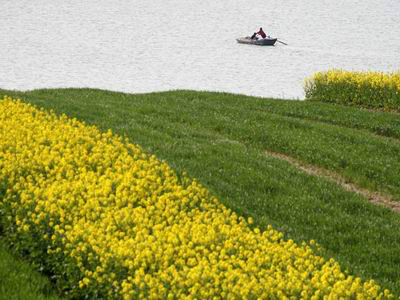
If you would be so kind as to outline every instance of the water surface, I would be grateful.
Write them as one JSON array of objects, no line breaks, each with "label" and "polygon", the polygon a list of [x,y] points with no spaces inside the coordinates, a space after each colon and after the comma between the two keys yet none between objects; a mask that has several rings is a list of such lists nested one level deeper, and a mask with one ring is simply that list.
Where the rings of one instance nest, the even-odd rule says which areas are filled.
[{"label": "water surface", "polygon": [[[353,0],[345,1],[311,0],[307,1],[283,0],[258,1],[252,0],[221,1],[209,0],[157,0],[149,1],[127,0],[71,0],[67,1],[55,0],[1,0],[0,5],[0,88],[24,90],[55,87],[89,87],[136,93],[176,89],[187,89],[221,91],[268,97],[304,98],[303,85],[304,79],[315,72],[332,68],[359,70],[396,71],[400,69],[400,0]],[[277,44],[273,47],[265,47],[237,44],[235,38],[252,34],[260,25],[267,34],[278,38],[290,45]]]}]

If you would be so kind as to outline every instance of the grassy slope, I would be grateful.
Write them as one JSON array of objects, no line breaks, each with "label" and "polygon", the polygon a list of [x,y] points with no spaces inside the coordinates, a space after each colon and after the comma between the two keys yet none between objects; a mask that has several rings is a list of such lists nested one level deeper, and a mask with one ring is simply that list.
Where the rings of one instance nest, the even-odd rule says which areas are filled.
[{"label": "grassy slope", "polygon": [[55,300],[60,299],[55,293],[52,286],[47,278],[32,269],[32,267],[26,262],[18,258],[11,253],[10,252],[6,244],[3,240],[0,240],[0,300]]},{"label": "grassy slope", "polygon": [[352,182],[364,187],[387,193],[400,200],[400,116],[395,114],[364,111],[353,108],[310,102],[273,100],[217,93],[183,91],[137,95],[82,89],[42,90],[24,93],[0,91],[0,95],[19,96],[29,102],[64,113],[104,129],[110,128],[116,133],[128,136],[132,142],[140,144],[145,149],[163,159],[180,172],[185,170],[193,177],[197,178],[228,206],[243,215],[252,216],[260,228],[271,224],[296,240],[317,240],[327,251],[326,255],[332,256],[353,273],[364,278],[372,278],[400,295],[400,234],[398,230],[400,223],[400,216],[384,208],[373,206],[360,196],[343,190],[331,182],[305,174],[285,162],[268,156],[266,150],[286,154],[308,163],[320,166],[337,172]]}]

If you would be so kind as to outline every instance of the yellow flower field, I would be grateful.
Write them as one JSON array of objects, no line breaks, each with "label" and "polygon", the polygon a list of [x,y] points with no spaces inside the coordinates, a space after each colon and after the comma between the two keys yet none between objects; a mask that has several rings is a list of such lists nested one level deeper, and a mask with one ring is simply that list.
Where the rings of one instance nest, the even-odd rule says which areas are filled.
[{"label": "yellow flower field", "polygon": [[353,72],[333,69],[325,72],[319,72],[315,74],[310,78],[306,79],[305,84],[305,91],[306,99],[347,104],[354,104],[374,108],[384,108],[396,110],[400,110],[400,72],[395,73],[373,72]]},{"label": "yellow flower field", "polygon": [[382,289],[372,280],[365,282],[358,278],[345,274],[333,259],[327,260],[315,254],[313,242],[300,244],[283,239],[283,234],[269,227],[264,231],[252,227],[253,219],[245,220],[226,208],[196,181],[184,176],[178,177],[166,163],[142,151],[140,147],[108,132],[104,133],[74,119],[41,110],[17,100],[6,98],[0,101],[0,195],[4,195],[0,202],[4,231],[17,248],[29,252],[33,260],[43,263],[55,274],[71,297],[118,299],[350,299],[394,299],[390,292]]}]

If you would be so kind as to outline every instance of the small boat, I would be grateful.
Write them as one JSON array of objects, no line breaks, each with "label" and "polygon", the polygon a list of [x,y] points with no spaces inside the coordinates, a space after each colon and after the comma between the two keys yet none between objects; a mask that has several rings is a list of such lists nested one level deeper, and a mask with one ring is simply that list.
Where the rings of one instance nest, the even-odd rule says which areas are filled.
[{"label": "small boat", "polygon": [[238,43],[249,44],[264,46],[273,46],[277,40],[277,38],[271,38],[269,37],[261,39],[252,39],[248,36],[246,37],[244,37],[236,39]]}]

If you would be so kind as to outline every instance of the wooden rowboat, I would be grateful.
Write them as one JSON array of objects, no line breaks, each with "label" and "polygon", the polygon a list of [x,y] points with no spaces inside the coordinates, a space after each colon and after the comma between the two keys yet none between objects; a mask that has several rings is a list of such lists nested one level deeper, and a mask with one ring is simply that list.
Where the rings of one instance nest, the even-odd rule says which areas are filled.
[{"label": "wooden rowboat", "polygon": [[248,36],[246,37],[244,37],[236,39],[238,43],[249,44],[263,46],[273,46],[277,40],[277,38],[272,38],[268,37],[263,39],[252,39]]}]

